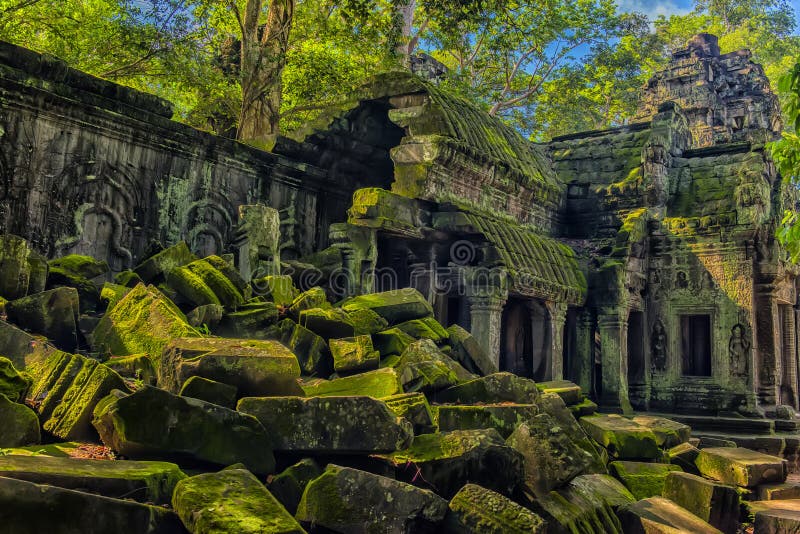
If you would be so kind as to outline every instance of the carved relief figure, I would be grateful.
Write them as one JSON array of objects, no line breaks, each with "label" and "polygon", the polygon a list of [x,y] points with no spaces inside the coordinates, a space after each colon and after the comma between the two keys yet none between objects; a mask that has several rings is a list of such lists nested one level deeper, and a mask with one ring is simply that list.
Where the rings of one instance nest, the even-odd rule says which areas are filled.
[{"label": "carved relief figure", "polygon": [[704,271],[701,278],[701,289],[707,289],[711,290],[715,289],[715,284],[714,280],[712,276],[708,271]]},{"label": "carved relief figure", "polygon": [[682,271],[678,271],[677,275],[676,276],[676,284],[677,288],[687,288],[689,284],[688,283],[688,279],[686,273]]},{"label": "carved relief figure", "polygon": [[746,334],[744,326],[737,324],[732,329],[729,344],[729,350],[731,362],[731,372],[734,376],[741,377],[746,377],[748,370],[748,360],[750,344]]},{"label": "carved relief figure", "polygon": [[665,329],[663,323],[658,319],[653,326],[653,329],[651,337],[651,342],[652,364],[653,370],[662,371],[666,368],[666,345],[667,345]]}]

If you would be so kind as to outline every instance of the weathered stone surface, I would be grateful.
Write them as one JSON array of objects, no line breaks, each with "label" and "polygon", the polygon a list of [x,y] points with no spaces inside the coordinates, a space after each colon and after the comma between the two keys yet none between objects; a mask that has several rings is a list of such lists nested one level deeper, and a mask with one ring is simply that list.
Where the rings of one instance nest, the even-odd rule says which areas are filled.
[{"label": "weathered stone surface", "polygon": [[22,237],[3,233],[0,237],[0,296],[12,300],[24,297],[28,294],[38,292],[44,289],[48,271],[48,267],[44,259],[34,251]]},{"label": "weathered stone surface", "polygon": [[436,393],[435,398],[437,402],[468,403],[494,403],[509,402],[521,404],[534,403],[539,397],[539,392],[534,381],[506,372],[500,372],[467,381]]},{"label": "weathered stone surface", "polygon": [[278,320],[279,312],[277,305],[271,302],[261,302],[255,301],[239,306],[237,310],[225,314],[214,332],[222,336],[255,339],[263,339],[267,337],[266,330]]},{"label": "weathered stone surface", "polygon": [[142,383],[149,385],[155,385],[157,379],[155,367],[152,360],[148,354],[138,354],[134,355],[118,357],[113,357],[103,363],[123,377],[142,381]]},{"label": "weathered stone surface", "polygon": [[680,471],[680,467],[670,464],[652,463],[625,461],[616,461],[609,464],[611,472],[630,490],[635,499],[639,500],[655,496],[662,496],[666,479],[669,473],[676,471]]},{"label": "weathered stone surface", "polygon": [[77,347],[77,328],[79,312],[78,292],[72,287],[60,287],[8,302],[5,307],[9,320],[28,330],[45,336],[61,349],[71,351]]},{"label": "weathered stone surface", "polygon": [[177,484],[172,500],[173,508],[190,531],[195,534],[229,533],[256,534],[268,533],[283,534],[301,534],[306,533],[281,504],[259,481],[255,476],[245,469],[226,469],[215,473],[207,473],[183,479]]},{"label": "weathered stone surface", "polygon": [[273,340],[259,340],[216,338],[178,338],[170,341],[164,348],[159,369],[159,385],[170,391],[177,393],[183,384],[189,377],[196,376],[235,386],[241,395],[274,395],[297,394],[301,391],[295,380],[300,376],[300,368],[296,356],[283,345]]},{"label": "weathered stone surface", "polygon": [[92,334],[94,348],[99,351],[107,351],[115,355],[126,355],[146,353],[155,358],[154,363],[158,365],[158,357],[167,343],[174,338],[185,337],[201,337],[200,333],[186,322],[186,318],[175,305],[154,287],[140,284],[134,288],[110,310],[104,315]]},{"label": "weathered stone surface", "polygon": [[661,417],[646,415],[638,415],[632,418],[633,422],[648,428],[652,430],[656,438],[657,446],[664,448],[672,448],[688,441],[691,435],[691,429],[688,425]]},{"label": "weathered stone surface", "polygon": [[[470,481],[509,496],[524,479],[523,458],[521,454],[506,444],[495,429],[446,432],[416,436],[410,448],[380,457],[394,467],[398,478],[408,480],[415,484],[435,488],[438,494],[448,498],[456,494],[461,487]],[[414,465],[414,469],[408,469],[408,465]]]},{"label": "weathered stone surface", "polygon": [[130,287],[106,282],[103,285],[100,291],[100,301],[105,303],[106,311],[113,308],[131,289]]},{"label": "weathered stone surface", "polygon": [[439,429],[435,422],[431,407],[425,395],[421,393],[402,393],[386,397],[382,399],[389,408],[399,417],[403,417],[412,423],[414,427],[414,434],[417,435],[435,432]]},{"label": "weathered stone surface", "polygon": [[338,533],[366,534],[377,532],[397,532],[432,533],[437,531],[447,512],[447,502],[433,492],[415,487],[411,485],[367,472],[330,464],[322,475],[309,483],[303,495],[295,517],[303,523],[317,525]]},{"label": "weathered stone surface", "polygon": [[591,415],[597,412],[599,408],[597,404],[588,398],[584,398],[577,404],[569,406],[570,410],[576,418]]},{"label": "weathered stone surface", "polygon": [[380,398],[391,396],[402,392],[402,386],[396,371],[391,368],[383,368],[346,377],[324,380],[320,379],[305,382],[301,384],[304,395],[308,397],[317,396],[321,397],[340,396],[369,396]]},{"label": "weathered stone surface", "polygon": [[109,272],[109,266],[106,261],[97,260],[87,255],[70,254],[48,262],[47,289],[62,287],[71,287],[76,289],[79,295],[81,312],[85,312],[96,308],[101,296],[99,288],[93,279]]},{"label": "weathered stone surface", "polygon": [[192,376],[184,382],[179,394],[185,397],[190,397],[231,409],[235,409],[237,398],[237,387],[227,384],[206,379],[198,376]]},{"label": "weathered stone surface", "polygon": [[323,472],[322,468],[311,458],[306,458],[287,468],[282,472],[269,478],[267,483],[267,487],[269,491],[286,509],[290,514],[295,515],[302,496],[308,483],[320,476]]},{"label": "weathered stone surface", "polygon": [[[329,347],[323,338],[310,330],[298,324],[294,324],[290,319],[285,319],[291,323],[291,329],[289,337],[284,343],[297,357],[303,374],[314,376],[325,376],[329,374],[333,366]],[[283,326],[288,327],[289,323]]]},{"label": "weathered stone surface", "polygon": [[46,359],[37,371],[37,378],[30,395],[36,402],[36,409],[43,429],[56,437],[66,440],[96,440],[96,434],[91,424],[93,410],[100,401],[114,389],[127,390],[123,380],[118,374],[106,366],[86,357],[60,352],[53,354]]},{"label": "weathered stone surface", "polygon": [[727,534],[735,534],[739,526],[739,495],[735,487],[719,483],[693,474],[678,472],[672,472],[667,475],[662,495],[723,532]]},{"label": "weathered stone surface", "polygon": [[327,299],[325,292],[321,287],[314,287],[297,296],[293,301],[288,311],[290,316],[296,320],[298,320],[302,311],[317,308],[330,308],[331,306]]},{"label": "weathered stone surface", "polygon": [[372,335],[373,345],[376,350],[378,350],[383,357],[402,354],[410,344],[414,342],[414,338],[402,331],[396,328],[391,328],[379,332]]},{"label": "weathered stone surface", "polygon": [[337,372],[349,372],[369,370],[378,368],[380,360],[380,353],[373,349],[372,341],[370,335],[362,335],[349,338],[335,339],[331,339],[329,344],[334,364],[334,370]]},{"label": "weathered stone surface", "polygon": [[348,314],[344,311],[338,308],[314,308],[301,311],[299,318],[299,324],[309,329],[326,340],[342,338],[353,337],[355,333],[355,328]]},{"label": "weathered stone surface", "polygon": [[31,456],[8,455],[0,457],[0,476],[99,494],[114,498],[128,498],[141,502],[169,504],[175,484],[186,476],[176,464],[152,461],[97,460],[54,457],[43,455]]},{"label": "weathered stone surface", "polygon": [[176,268],[187,264],[197,259],[190,251],[186,243],[182,241],[171,247],[167,248],[148,258],[135,268],[134,271],[145,283],[156,283],[164,280],[169,272]]},{"label": "weathered stone surface", "polygon": [[444,344],[449,338],[449,333],[434,317],[426,317],[419,319],[414,319],[397,324],[393,327],[404,332],[416,339],[429,339],[438,344]]},{"label": "weathered stone surface", "polygon": [[224,313],[224,309],[221,305],[215,304],[207,304],[196,307],[186,314],[187,322],[192,326],[199,329],[204,329],[214,330],[219,324],[222,319]]},{"label": "weathered stone surface", "polygon": [[754,523],[754,532],[760,534],[786,534],[800,532],[800,499],[791,499],[789,500],[780,500],[756,501],[748,503],[748,507],[751,513],[755,516]]},{"label": "weathered stone surface", "polygon": [[489,357],[484,349],[472,335],[460,326],[455,324],[448,327],[449,341],[453,349],[452,353],[454,358],[466,369],[472,373],[480,375],[488,375],[498,372],[497,365]]},{"label": "weathered stone surface", "polygon": [[45,532],[55,534],[73,534],[77,532],[119,533],[130,532],[145,534],[180,534],[186,531],[177,515],[162,507],[144,504],[129,500],[116,499],[84,492],[10,478],[0,477],[0,524],[5,531],[17,534],[40,534]]},{"label": "weathered stone surface", "polygon": [[248,397],[240,400],[237,407],[240,412],[254,416],[267,430],[275,450],[309,453],[351,454],[393,451],[407,447],[413,438],[412,424],[398,417],[381,401],[365,396],[345,397]]},{"label": "weathered stone surface", "polygon": [[39,422],[35,412],[25,405],[14,402],[10,400],[4,395],[0,393],[0,448],[5,448],[16,447],[39,443],[41,439],[40,433]]},{"label": "weathered stone surface", "polygon": [[356,336],[361,335],[371,335],[383,331],[387,328],[388,324],[386,320],[370,309],[364,308],[347,312],[348,317],[354,328],[354,332]]},{"label": "weathered stone surface", "polygon": [[677,532],[684,532],[696,534],[717,534],[721,532],[698,517],[671,501],[661,497],[651,497],[623,507],[618,512],[625,534],[671,534]]},{"label": "weathered stone surface", "polygon": [[449,510],[445,522],[445,532],[470,534],[530,534],[546,532],[546,523],[541,517],[512,501],[503,495],[474,484],[467,484],[452,498],[449,504]]},{"label": "weathered stone surface", "polygon": [[563,428],[548,414],[541,414],[529,419],[517,427],[507,440],[508,445],[521,453],[524,459],[525,475],[525,485],[530,493],[539,496],[565,484],[578,475],[597,472],[597,463],[596,458],[579,446]]},{"label": "weathered stone surface", "polygon": [[582,532],[592,534],[604,534],[609,533],[622,534],[623,531],[615,512],[619,507],[635,501],[627,489],[618,481],[607,475],[582,475],[575,478],[566,486],[539,497],[535,501],[537,510],[541,510],[540,514],[548,521],[549,532],[563,533]]},{"label": "weathered stone surface", "polygon": [[560,396],[568,406],[577,404],[581,401],[582,393],[580,386],[569,381],[565,380],[559,380],[555,381],[541,382],[536,383],[537,388],[544,393],[554,393]]},{"label": "weathered stone surface", "polygon": [[762,484],[754,488],[756,500],[779,500],[800,499],[800,484],[793,482],[786,482],[784,483]]},{"label": "weathered stone surface", "polygon": [[60,352],[56,347],[41,338],[32,335],[3,320],[0,320],[0,353],[11,361],[17,369],[24,369],[32,374],[35,367],[39,365],[51,354]]},{"label": "weathered stone surface", "polygon": [[275,467],[269,439],[266,432],[256,419],[248,415],[195,399],[177,396],[156,388],[145,387],[126,397],[116,392],[103,399],[95,409],[93,423],[104,443],[122,455],[133,458],[161,458],[167,460],[205,462],[220,465],[228,465],[240,462],[256,473],[271,473]]},{"label": "weathered stone surface", "polygon": [[254,294],[271,300],[278,305],[287,308],[291,306],[295,298],[299,295],[299,291],[294,287],[291,276],[282,275],[269,275],[253,280],[252,283]]},{"label": "weathered stone surface", "polygon": [[33,382],[30,376],[17,370],[10,359],[0,356],[0,395],[4,395],[14,402],[23,401]]},{"label": "weathered stone surface", "polygon": [[421,391],[427,393],[435,392],[474,378],[474,376],[445,354],[430,340],[422,339],[410,344],[402,354],[395,367],[406,392]]},{"label": "weathered stone surface", "polygon": [[185,298],[197,306],[211,304],[220,304],[228,308],[234,308],[244,303],[244,299],[239,287],[222,272],[217,266],[224,268],[228,264],[218,256],[210,256],[206,258],[193,261],[185,265],[176,267],[167,274],[167,282]]},{"label": "weathered stone surface", "polygon": [[442,405],[436,407],[438,427],[443,431],[481,429],[494,428],[503,438],[507,438],[520,424],[529,420],[538,414],[539,410],[537,405],[504,403],[505,404],[459,405]]},{"label": "weathered stone surface", "polygon": [[362,295],[348,299],[341,306],[343,310],[350,312],[362,308],[370,309],[385,319],[390,326],[407,321],[422,318],[433,315],[432,308],[423,295],[413,288],[406,288],[387,292]]},{"label": "weathered stone surface", "polygon": [[694,446],[687,442],[671,448],[665,452],[664,460],[672,464],[680,467],[683,471],[699,475],[699,471],[696,466],[695,461],[700,451]]},{"label": "weathered stone surface", "polygon": [[764,483],[782,482],[786,480],[787,474],[787,461],[781,458],[739,447],[735,448],[722,447],[701,449],[696,460],[696,465],[702,475],[728,484],[751,488]]},{"label": "weathered stone surface", "polygon": [[580,423],[590,437],[605,448],[614,457],[620,459],[652,459],[659,458],[661,454],[658,447],[655,435],[649,428],[639,425],[624,417],[616,415],[597,415],[581,417]]}]

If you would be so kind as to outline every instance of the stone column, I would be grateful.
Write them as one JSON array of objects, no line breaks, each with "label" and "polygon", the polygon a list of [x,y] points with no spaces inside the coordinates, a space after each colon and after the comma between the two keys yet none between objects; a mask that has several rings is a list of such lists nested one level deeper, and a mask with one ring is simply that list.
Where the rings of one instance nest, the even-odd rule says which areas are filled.
[{"label": "stone column", "polygon": [[757,393],[760,405],[764,407],[775,406],[779,400],[779,382],[778,378],[781,374],[779,353],[780,341],[779,315],[777,303],[772,294],[772,285],[767,285],[756,289],[755,315],[756,319],[754,326],[754,344],[756,348],[756,361],[752,370],[757,388]]},{"label": "stone column", "polygon": [[577,384],[587,393],[591,391],[591,382],[594,363],[593,358],[594,331],[593,327],[594,323],[591,313],[588,309],[580,312],[578,316],[575,355],[573,366],[573,370]]},{"label": "stone column", "polygon": [[487,271],[479,268],[467,273],[467,283],[466,292],[470,311],[471,333],[484,349],[495,364],[499,369],[502,325],[502,314],[508,295],[506,276],[505,271],[499,270]]},{"label": "stone column", "polygon": [[632,413],[632,408],[629,401],[627,378],[627,314],[622,315],[617,311],[611,313],[601,312],[598,316],[598,326],[601,342],[602,390],[602,394],[599,400],[604,409],[627,413]]},{"label": "stone column", "polygon": [[565,303],[560,303],[548,302],[546,305],[550,318],[549,324],[551,339],[551,357],[550,361],[551,365],[550,374],[552,380],[559,380],[563,379],[563,356],[564,346],[563,339],[568,305]]},{"label": "stone column", "polygon": [[796,344],[795,319],[795,311],[791,306],[787,305],[782,308],[781,318],[782,348],[782,359],[783,373],[782,388],[787,394],[787,398],[782,398],[782,403],[790,405],[796,410],[798,407],[798,374]]}]

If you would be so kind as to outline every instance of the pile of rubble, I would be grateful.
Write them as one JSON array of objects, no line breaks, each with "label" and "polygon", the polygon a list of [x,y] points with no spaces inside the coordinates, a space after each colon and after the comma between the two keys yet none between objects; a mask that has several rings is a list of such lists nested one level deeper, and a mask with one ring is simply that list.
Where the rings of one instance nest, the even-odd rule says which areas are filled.
[{"label": "pile of rubble", "polygon": [[85,256],[69,256],[46,262],[21,239],[4,235],[0,239],[0,292],[6,321],[0,321],[0,475],[0,525],[9,532],[342,532],[474,533],[555,532],[735,532],[753,522],[756,532],[787,532],[800,526],[800,486],[788,482],[786,461],[750,450],[691,438],[688,426],[658,417],[605,415],[570,381],[539,383],[497,370],[473,337],[459,326],[442,327],[422,294],[410,289],[358,296],[332,305],[321,287],[299,292],[289,276],[274,275],[246,282],[225,257],[195,258],[184,244],[158,251],[133,270],[111,277],[107,265]]}]

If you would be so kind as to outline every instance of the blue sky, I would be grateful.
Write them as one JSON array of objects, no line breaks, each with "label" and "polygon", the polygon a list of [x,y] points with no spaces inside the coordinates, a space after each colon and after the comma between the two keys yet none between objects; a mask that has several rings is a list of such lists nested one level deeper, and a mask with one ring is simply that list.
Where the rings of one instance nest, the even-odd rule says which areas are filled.
[{"label": "blue sky", "polygon": [[[618,4],[622,11],[637,11],[648,15],[651,20],[656,18],[660,15],[668,16],[672,14],[684,14],[690,11],[693,2],[690,0],[618,0]],[[790,3],[794,10],[799,29],[800,27],[800,0],[790,0]],[[799,32],[796,29],[795,33]]]}]

